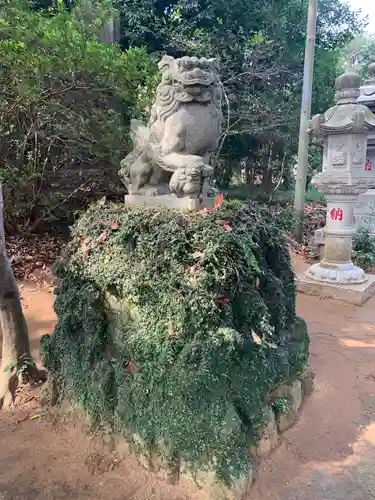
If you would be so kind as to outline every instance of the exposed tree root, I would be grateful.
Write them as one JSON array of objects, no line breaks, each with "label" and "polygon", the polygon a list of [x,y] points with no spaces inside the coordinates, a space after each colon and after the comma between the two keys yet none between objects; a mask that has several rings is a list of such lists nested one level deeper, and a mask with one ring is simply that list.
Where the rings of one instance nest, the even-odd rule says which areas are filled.
[{"label": "exposed tree root", "polygon": [[4,359],[0,366],[0,409],[11,409],[13,406],[16,392],[19,387],[28,383],[40,383],[46,381],[46,374],[44,370],[38,370],[36,365],[32,365],[23,370],[22,373],[16,371],[16,367],[12,370],[7,370],[7,365]]}]

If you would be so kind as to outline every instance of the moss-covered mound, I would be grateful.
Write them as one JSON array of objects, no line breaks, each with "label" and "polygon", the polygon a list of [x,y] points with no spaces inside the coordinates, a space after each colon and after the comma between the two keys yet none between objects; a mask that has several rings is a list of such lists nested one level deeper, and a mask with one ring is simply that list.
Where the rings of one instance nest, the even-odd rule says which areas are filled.
[{"label": "moss-covered mound", "polygon": [[[136,435],[144,445],[180,458],[194,469],[206,465],[214,468],[220,477],[229,483],[247,469],[249,444],[256,441],[263,425],[268,393],[281,381],[295,378],[305,366],[308,354],[308,338],[304,322],[296,317],[294,278],[284,236],[268,213],[252,205],[223,205],[214,212],[188,215],[155,208],[136,208],[100,203],[88,210],[73,229],[73,239],[62,262],[55,268],[60,280],[56,293],[55,309],[58,315],[58,323],[52,336],[43,338],[42,347],[46,367],[59,383],[62,393],[87,411],[95,424],[110,426],[129,437]],[[114,297],[117,304],[117,322],[109,313]]]}]

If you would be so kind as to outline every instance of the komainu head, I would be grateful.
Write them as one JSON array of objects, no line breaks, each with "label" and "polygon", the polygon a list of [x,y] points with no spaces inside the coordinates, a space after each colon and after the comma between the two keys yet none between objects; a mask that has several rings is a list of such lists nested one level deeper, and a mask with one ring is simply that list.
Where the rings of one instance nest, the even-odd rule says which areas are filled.
[{"label": "komainu head", "polygon": [[221,84],[218,72],[218,66],[216,60],[212,59],[192,57],[184,57],[176,59],[170,56],[164,56],[158,65],[162,75],[162,80],[158,88],[157,99],[159,105],[169,105],[172,100],[179,103],[195,102],[206,103],[212,101],[216,106],[220,106],[221,98]]}]

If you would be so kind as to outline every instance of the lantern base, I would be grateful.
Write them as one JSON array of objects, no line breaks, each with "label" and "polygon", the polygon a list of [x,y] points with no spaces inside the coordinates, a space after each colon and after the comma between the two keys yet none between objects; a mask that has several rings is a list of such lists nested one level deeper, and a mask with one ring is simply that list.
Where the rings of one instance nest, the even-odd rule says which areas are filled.
[{"label": "lantern base", "polygon": [[306,272],[306,277],[309,279],[320,282],[325,282],[333,284],[352,285],[365,283],[368,279],[368,277],[362,269],[356,266],[351,262],[339,264],[324,265],[323,262],[312,265]]},{"label": "lantern base", "polygon": [[360,306],[369,300],[375,294],[375,275],[366,275],[366,282],[359,284],[334,284],[331,282],[323,282],[307,278],[306,273],[303,273],[297,277],[296,286],[298,292],[310,295],[331,299],[338,300]]}]

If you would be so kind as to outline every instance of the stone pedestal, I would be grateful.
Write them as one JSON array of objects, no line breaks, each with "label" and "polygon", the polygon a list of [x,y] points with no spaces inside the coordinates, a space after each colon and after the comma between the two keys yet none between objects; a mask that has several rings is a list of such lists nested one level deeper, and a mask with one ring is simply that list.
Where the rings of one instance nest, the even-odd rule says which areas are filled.
[{"label": "stone pedestal", "polygon": [[375,294],[375,275],[365,275],[366,281],[361,284],[350,285],[325,282],[321,282],[308,278],[305,272],[297,276],[296,287],[298,292],[330,299],[338,300],[360,306],[369,300]]},{"label": "stone pedestal", "polygon": [[307,270],[306,275],[307,279],[334,284],[359,284],[364,283],[367,279],[363,270],[353,264],[351,260],[352,242],[352,238],[356,231],[354,223],[354,209],[358,194],[366,188],[349,188],[343,185],[341,188],[337,187],[333,189],[333,193],[326,189],[325,197],[327,201],[327,214],[326,225],[323,230],[324,236],[324,252],[321,262],[313,265]]},{"label": "stone pedestal", "polygon": [[[307,271],[297,277],[297,291],[311,295],[339,300],[361,306],[375,293],[375,276],[365,274],[363,270],[353,264],[351,260],[352,238],[356,230],[353,215],[358,196],[353,189],[351,194],[325,194],[327,201],[327,219],[326,226],[318,232],[317,239],[323,247],[323,255],[320,262],[311,266]],[[362,188],[361,193],[366,188]]]},{"label": "stone pedestal", "polygon": [[208,202],[203,202],[197,198],[187,198],[189,197],[178,198],[172,194],[168,194],[155,196],[139,195],[130,194],[125,196],[125,204],[139,206],[152,206],[184,211],[195,210],[205,208],[209,206]]}]

